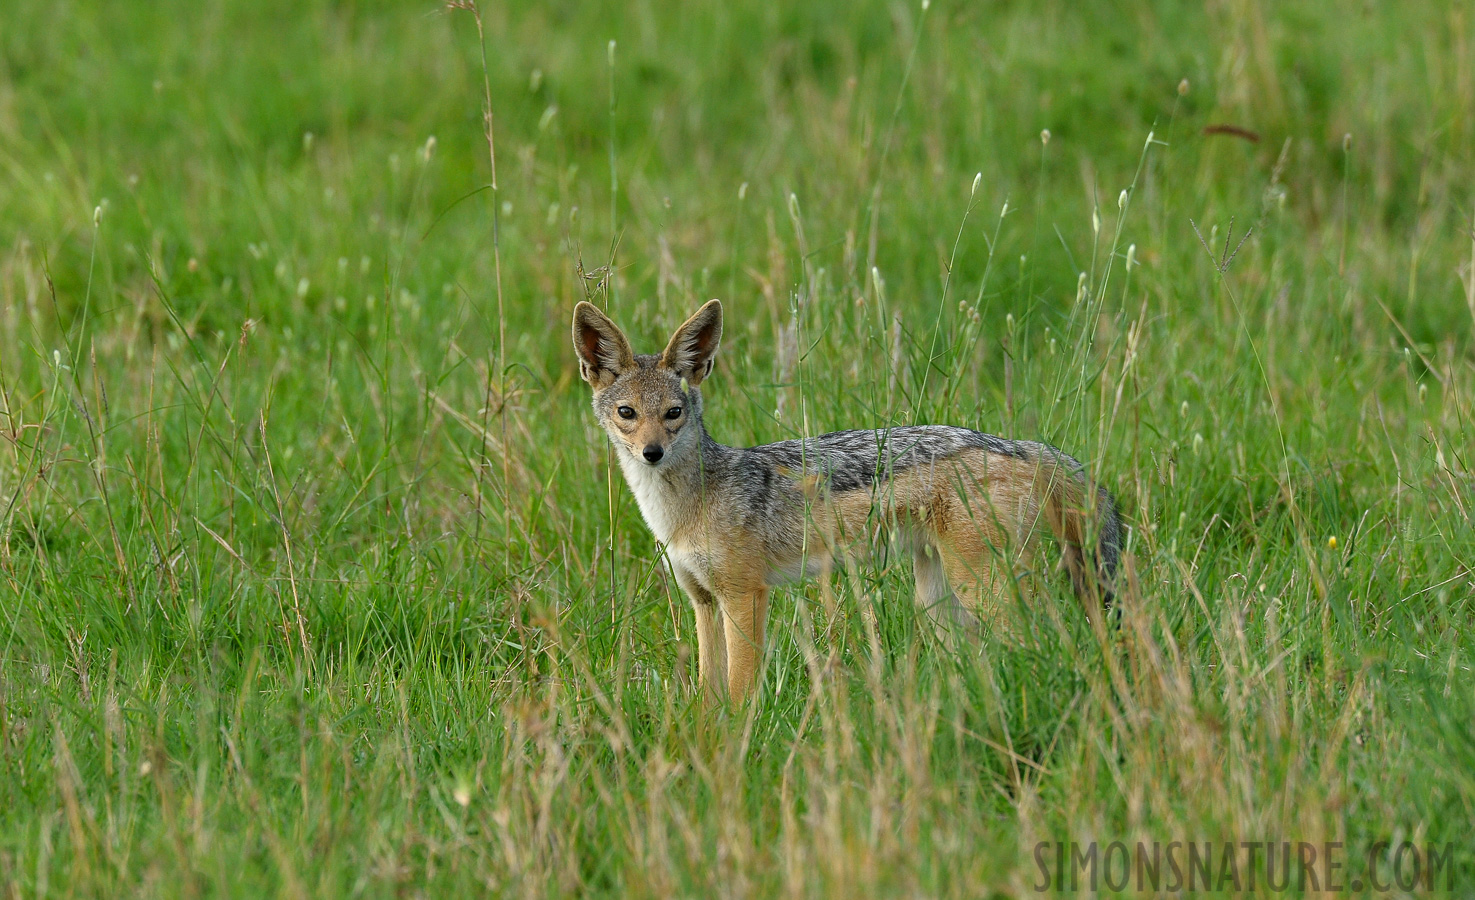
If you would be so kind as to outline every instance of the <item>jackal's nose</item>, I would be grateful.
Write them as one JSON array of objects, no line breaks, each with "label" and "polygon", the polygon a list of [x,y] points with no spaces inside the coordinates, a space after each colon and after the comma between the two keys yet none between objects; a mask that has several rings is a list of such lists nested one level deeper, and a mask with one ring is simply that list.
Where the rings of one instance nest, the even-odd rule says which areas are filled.
[{"label": "jackal's nose", "polygon": [[658,463],[664,457],[664,450],[660,445],[650,444],[644,448],[642,454],[646,461],[652,464]]}]

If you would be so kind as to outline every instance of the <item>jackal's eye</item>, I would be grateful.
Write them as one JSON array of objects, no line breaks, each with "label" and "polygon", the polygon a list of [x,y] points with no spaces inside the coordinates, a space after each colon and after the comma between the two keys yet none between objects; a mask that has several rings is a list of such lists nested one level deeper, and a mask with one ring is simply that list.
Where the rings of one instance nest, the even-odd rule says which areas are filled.
[{"label": "jackal's eye", "polygon": [[636,418],[636,412],[632,407],[626,406],[619,406],[617,411],[621,418],[628,420]]},{"label": "jackal's eye", "polygon": [[665,418],[669,420],[673,420],[679,418],[682,413],[682,408],[678,406],[669,409],[666,413]]}]

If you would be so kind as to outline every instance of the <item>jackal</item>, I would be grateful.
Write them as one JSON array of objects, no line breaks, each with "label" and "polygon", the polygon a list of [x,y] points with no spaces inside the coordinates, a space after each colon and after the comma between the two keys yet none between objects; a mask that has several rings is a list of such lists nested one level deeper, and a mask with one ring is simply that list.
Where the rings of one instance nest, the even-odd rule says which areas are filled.
[{"label": "jackal", "polygon": [[835,562],[863,557],[881,548],[901,546],[913,554],[916,602],[947,631],[981,632],[985,624],[1005,629],[1010,598],[1028,595],[1029,573],[1037,570],[1041,530],[1057,538],[1074,590],[1083,602],[1102,611],[1109,603],[1120,551],[1121,525],[1109,492],[1090,484],[1080,463],[1045,443],[1012,440],[953,426],[914,426],[845,431],[747,448],[727,447],[710,438],[703,424],[701,385],[712,372],[722,333],[722,306],[712,299],[676,330],[662,354],[637,356],[616,324],[589,302],[580,302],[573,313],[573,337],[582,377],[593,389],[593,406],[647,524],[667,555],[676,580],[690,597],[696,613],[700,681],[709,699],[745,699],[753,687],[763,646],[769,591],[773,585],[828,571]]}]

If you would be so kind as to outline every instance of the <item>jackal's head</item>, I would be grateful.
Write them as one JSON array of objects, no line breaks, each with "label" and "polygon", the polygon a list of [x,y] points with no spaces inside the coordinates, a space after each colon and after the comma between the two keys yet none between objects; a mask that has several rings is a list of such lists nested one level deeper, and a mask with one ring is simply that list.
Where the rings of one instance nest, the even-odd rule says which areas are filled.
[{"label": "jackal's head", "polygon": [[598,420],[618,449],[634,460],[652,466],[673,465],[694,453],[701,440],[701,398],[697,386],[711,373],[722,333],[722,303],[714,298],[703,306],[675,332],[662,354],[635,356],[625,335],[613,321],[589,302],[577,304],[573,319],[573,342],[580,361],[580,374],[593,390],[593,404]]}]

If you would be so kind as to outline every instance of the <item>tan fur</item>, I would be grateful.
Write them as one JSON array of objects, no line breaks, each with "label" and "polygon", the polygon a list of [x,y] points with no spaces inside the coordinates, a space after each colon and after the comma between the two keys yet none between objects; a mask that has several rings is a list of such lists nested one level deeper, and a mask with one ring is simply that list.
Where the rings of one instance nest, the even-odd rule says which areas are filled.
[{"label": "tan fur", "polygon": [[[1040,562],[1041,533],[1049,532],[1062,547],[1063,560],[1079,597],[1101,603],[1109,587],[1101,582],[1101,554],[1116,552],[1116,520],[1107,495],[1091,490],[1075,462],[1047,445],[1012,442],[969,431],[971,444],[958,445],[946,427],[911,430],[947,449],[856,479],[855,459],[881,459],[875,447],[867,457],[854,432],[826,436],[845,440],[826,452],[850,466],[845,480],[825,479],[823,471],[793,470],[772,461],[794,455],[779,444],[746,450],[723,447],[708,438],[701,424],[701,397],[695,387],[711,373],[721,334],[721,305],[712,300],[678,330],[660,356],[635,357],[618,327],[590,304],[580,303],[574,313],[574,338],[582,375],[594,390],[594,404],[647,523],[664,547],[676,579],[696,609],[699,678],[709,699],[748,697],[760,671],[769,593],[773,584],[867,558],[875,549],[900,544],[911,549],[916,576],[916,601],[948,635],[1008,630],[1010,602],[1028,599]],[[1113,544],[1100,544],[1090,563],[1084,548],[1109,530]]]},{"label": "tan fur", "polygon": [[[899,533],[912,543],[917,582],[917,601],[938,624],[976,633],[985,621],[998,630],[1009,627],[1003,607],[1013,590],[1029,591],[1029,575],[1038,565],[1040,532],[1047,531],[1077,552],[1064,554],[1073,579],[1081,579],[1079,546],[1082,540],[1084,508],[1079,502],[1079,486],[1057,462],[1024,461],[977,451],[964,452],[938,465],[904,471],[875,490],[859,490],[837,495],[816,505],[814,516],[824,527],[818,543],[834,554],[863,559],[879,541]],[[824,560],[830,567],[840,560]]]}]

